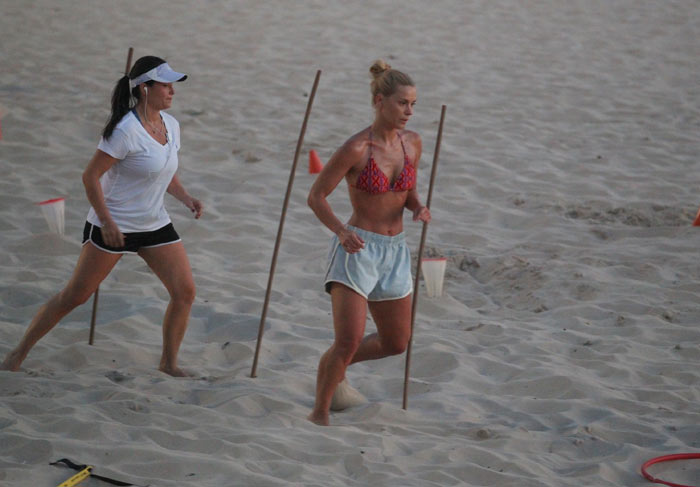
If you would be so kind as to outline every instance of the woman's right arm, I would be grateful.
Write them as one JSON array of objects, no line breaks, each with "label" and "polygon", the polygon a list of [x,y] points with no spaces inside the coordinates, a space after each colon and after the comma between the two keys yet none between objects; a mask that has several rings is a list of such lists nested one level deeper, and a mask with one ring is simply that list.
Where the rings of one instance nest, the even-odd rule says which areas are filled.
[{"label": "woman's right arm", "polygon": [[342,180],[361,156],[362,150],[348,142],[335,152],[316,179],[309,193],[307,203],[320,221],[336,235],[347,252],[354,253],[364,248],[364,241],[356,234],[349,230],[345,226],[334,214],[327,198]]},{"label": "woman's right arm", "polygon": [[87,198],[102,224],[101,232],[104,242],[108,245],[114,247],[120,247],[124,245],[124,239],[123,235],[116,224],[113,220],[106,205],[100,181],[100,177],[114,165],[120,161],[119,160],[98,149],[93,156],[83,174],[82,179],[86,192]]}]

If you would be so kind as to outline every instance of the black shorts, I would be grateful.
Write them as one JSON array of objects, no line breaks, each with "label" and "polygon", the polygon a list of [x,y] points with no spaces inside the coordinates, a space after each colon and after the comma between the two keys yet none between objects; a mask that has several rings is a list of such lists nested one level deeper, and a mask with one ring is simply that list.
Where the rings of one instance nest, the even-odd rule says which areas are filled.
[{"label": "black shorts", "polygon": [[83,233],[83,246],[89,241],[99,249],[111,253],[137,253],[140,248],[151,248],[178,242],[181,240],[174,227],[171,223],[154,231],[142,232],[124,233],[125,243],[124,247],[111,247],[104,243],[101,233],[101,228],[90,223],[86,222]]}]

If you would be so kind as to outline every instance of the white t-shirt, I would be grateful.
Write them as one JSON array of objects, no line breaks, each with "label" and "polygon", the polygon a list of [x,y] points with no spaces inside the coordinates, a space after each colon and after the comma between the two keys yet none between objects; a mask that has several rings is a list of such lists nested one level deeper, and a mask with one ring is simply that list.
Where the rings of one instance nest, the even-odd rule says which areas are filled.
[{"label": "white t-shirt", "polygon": [[[162,111],[161,115],[167,130],[168,142],[163,146],[149,135],[134,113],[130,111],[118,123],[109,139],[101,139],[98,149],[119,160],[100,179],[106,205],[114,221],[123,233],[154,231],[166,225],[171,221],[164,205],[164,195],[178,167],[178,153],[180,146],[180,135],[179,124],[175,118]],[[94,210],[90,208],[87,221],[99,227],[103,226]]]}]

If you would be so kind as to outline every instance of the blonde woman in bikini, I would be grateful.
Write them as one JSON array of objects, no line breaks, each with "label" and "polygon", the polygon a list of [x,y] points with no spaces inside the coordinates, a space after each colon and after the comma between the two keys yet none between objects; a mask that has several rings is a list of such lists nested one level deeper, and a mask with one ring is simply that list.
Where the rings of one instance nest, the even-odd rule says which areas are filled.
[{"label": "blonde woman in bikini", "polygon": [[[375,112],[373,123],[348,139],[333,155],[319,175],[310,191],[308,203],[320,221],[334,233],[325,281],[325,289],[331,296],[335,336],[334,343],[321,357],[318,370],[315,405],[308,419],[319,425],[329,425],[329,409],[342,409],[340,394],[352,396],[358,394],[345,381],[345,369],[352,363],[403,353],[410,337],[412,279],[410,267],[411,261],[403,230],[404,209],[410,210],[414,221],[430,222],[430,210],[421,204],[415,185],[422,146],[420,135],[405,128],[413,113],[416,100],[416,87],[409,76],[378,60],[370,67],[372,102]],[[353,212],[347,223],[343,223],[334,213],[326,199],[343,179],[347,181]],[[365,335],[367,308],[375,323],[378,332]]]}]

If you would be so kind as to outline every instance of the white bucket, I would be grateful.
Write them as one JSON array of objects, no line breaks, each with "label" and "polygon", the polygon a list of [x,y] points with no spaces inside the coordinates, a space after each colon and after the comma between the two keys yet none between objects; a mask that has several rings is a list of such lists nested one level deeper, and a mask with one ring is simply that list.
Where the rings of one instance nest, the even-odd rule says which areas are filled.
[{"label": "white bucket", "polygon": [[444,277],[446,266],[447,258],[423,258],[421,261],[421,268],[423,277],[426,287],[428,297],[438,297],[442,295]]},{"label": "white bucket", "polygon": [[51,231],[60,235],[64,235],[64,231],[65,219],[64,215],[65,209],[65,198],[55,198],[37,203],[40,207],[43,215],[48,224],[50,231]]}]

